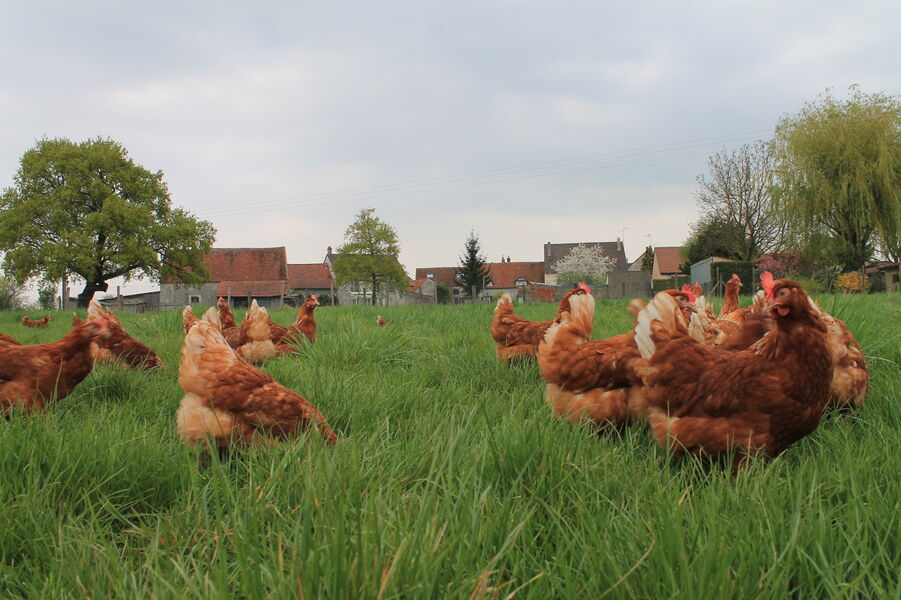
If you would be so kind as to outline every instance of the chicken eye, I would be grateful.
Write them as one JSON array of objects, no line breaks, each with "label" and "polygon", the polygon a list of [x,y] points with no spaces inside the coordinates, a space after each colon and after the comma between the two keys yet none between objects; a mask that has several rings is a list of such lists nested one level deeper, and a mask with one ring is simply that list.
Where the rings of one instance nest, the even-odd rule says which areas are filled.
[{"label": "chicken eye", "polygon": [[777,296],[781,299],[781,298],[785,298],[790,295],[790,290],[787,288],[783,288],[778,292]]}]

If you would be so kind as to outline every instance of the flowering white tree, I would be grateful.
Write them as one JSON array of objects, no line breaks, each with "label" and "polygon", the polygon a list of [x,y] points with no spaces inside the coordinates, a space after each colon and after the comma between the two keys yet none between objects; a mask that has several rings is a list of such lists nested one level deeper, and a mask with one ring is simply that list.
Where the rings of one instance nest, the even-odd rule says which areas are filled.
[{"label": "flowering white tree", "polygon": [[606,274],[613,269],[614,260],[604,254],[603,249],[599,246],[585,246],[580,244],[575,247],[562,259],[554,265],[554,269],[557,274],[557,283],[561,285],[573,285],[579,282],[584,282],[588,284],[606,283]]}]

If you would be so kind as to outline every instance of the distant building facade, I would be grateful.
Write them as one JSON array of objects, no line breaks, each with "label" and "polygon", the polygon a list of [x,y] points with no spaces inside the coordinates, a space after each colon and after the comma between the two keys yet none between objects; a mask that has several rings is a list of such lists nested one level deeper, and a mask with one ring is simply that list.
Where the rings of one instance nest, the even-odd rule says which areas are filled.
[{"label": "distant building facade", "polygon": [[682,247],[667,247],[659,246],[654,249],[654,261],[652,273],[653,279],[665,279],[675,277],[679,275],[688,274],[681,271],[680,266],[682,261],[681,254]]},{"label": "distant building facade", "polygon": [[286,251],[284,246],[268,248],[214,248],[203,259],[209,273],[209,281],[199,284],[190,284],[174,282],[162,282],[160,293],[160,303],[165,309],[188,305],[214,305],[219,297],[227,298],[232,306],[247,306],[253,298],[262,306],[272,307],[284,305],[284,299],[290,292],[288,277]]},{"label": "distant building facade", "polygon": [[331,270],[323,263],[312,263],[310,264],[287,264],[287,272],[292,303],[298,305],[312,295],[316,295],[321,304],[329,304],[334,292],[334,280]]}]

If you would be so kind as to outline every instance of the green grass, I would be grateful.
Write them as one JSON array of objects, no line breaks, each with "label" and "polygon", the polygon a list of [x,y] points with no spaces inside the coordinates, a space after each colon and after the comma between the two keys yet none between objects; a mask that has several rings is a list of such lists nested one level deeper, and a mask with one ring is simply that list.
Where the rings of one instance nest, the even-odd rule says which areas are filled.
[{"label": "green grass", "polygon": [[[317,345],[269,362],[264,369],[317,404],[343,439],[331,449],[313,435],[274,449],[251,449],[202,470],[175,433],[174,415],[182,396],[176,377],[181,341],[179,313],[120,316],[127,330],[159,352],[168,369],[149,375],[101,365],[72,394],[41,415],[0,421],[0,597],[309,598],[515,597],[524,598],[901,598],[901,295],[823,298],[824,307],[849,323],[870,361],[872,384],[867,404],[849,418],[830,413],[814,433],[768,464],[756,462],[734,478],[726,471],[669,459],[643,426],[601,434],[554,419],[543,400],[544,385],[534,365],[499,366],[487,329],[494,306],[320,307]],[[30,344],[58,339],[69,328],[70,314],[61,312],[46,331],[20,327],[21,313],[0,313],[0,330]],[[623,301],[598,301],[596,338],[626,331],[631,323]],[[554,305],[517,306],[518,313],[535,320],[550,318]],[[293,310],[272,311],[275,321],[290,323]],[[376,327],[375,312],[385,315],[390,327]]]}]

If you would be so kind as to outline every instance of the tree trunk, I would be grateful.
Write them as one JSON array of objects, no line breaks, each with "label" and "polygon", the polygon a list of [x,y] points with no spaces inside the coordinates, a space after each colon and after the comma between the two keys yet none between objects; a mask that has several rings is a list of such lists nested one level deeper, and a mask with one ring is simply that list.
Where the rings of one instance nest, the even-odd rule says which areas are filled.
[{"label": "tree trunk", "polygon": [[106,292],[108,288],[108,284],[103,281],[98,282],[88,282],[78,297],[78,308],[87,308],[91,299],[92,299],[95,292],[100,291]]},{"label": "tree trunk", "polygon": [[373,276],[372,279],[372,305],[375,306],[377,305],[377,277]]}]

